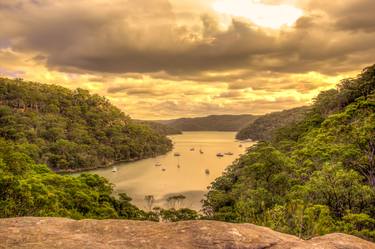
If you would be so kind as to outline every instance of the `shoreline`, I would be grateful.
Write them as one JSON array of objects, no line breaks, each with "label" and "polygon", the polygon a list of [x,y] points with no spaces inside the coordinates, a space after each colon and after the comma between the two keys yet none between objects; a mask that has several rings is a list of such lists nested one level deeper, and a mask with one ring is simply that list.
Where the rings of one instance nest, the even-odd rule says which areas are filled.
[{"label": "shoreline", "polygon": [[165,153],[152,156],[148,157],[140,158],[136,158],[128,160],[125,160],[115,161],[106,165],[99,166],[87,168],[72,169],[64,170],[56,170],[50,169],[57,174],[72,174],[76,173],[92,171],[93,170],[109,168],[118,164],[123,163],[129,163],[138,161],[146,159],[154,158],[158,156],[164,155],[173,150],[171,149]]}]

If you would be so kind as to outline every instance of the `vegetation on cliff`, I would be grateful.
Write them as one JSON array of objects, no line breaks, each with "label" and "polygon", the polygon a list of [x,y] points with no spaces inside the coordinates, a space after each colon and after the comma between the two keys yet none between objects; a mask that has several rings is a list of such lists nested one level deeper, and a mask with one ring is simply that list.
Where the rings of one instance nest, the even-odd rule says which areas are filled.
[{"label": "vegetation on cliff", "polygon": [[277,130],[267,142],[260,142],[230,166],[223,175],[213,183],[204,201],[204,210],[209,218],[234,222],[247,222],[267,226],[280,231],[298,235],[305,238],[337,231],[349,233],[369,239],[375,240],[375,65],[365,69],[356,78],[343,80],[338,86],[338,88],[320,93],[310,111],[302,121],[290,124]]},{"label": "vegetation on cliff", "polygon": [[28,147],[27,154],[38,163],[44,163],[56,171],[78,170],[102,167],[118,161],[128,161],[150,157],[167,152],[172,148],[172,142],[163,135],[146,125],[135,122],[117,108],[110,104],[108,100],[97,95],[90,95],[88,91],[81,89],[72,91],[65,88],[53,85],[47,85],[30,82],[0,78],[0,137]]}]

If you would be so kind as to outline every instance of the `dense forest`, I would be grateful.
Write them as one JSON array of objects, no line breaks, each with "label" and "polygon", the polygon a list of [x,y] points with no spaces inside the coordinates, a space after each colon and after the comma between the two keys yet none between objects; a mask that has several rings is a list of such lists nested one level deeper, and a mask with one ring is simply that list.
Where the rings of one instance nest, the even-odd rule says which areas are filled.
[{"label": "dense forest", "polygon": [[117,108],[110,104],[108,100],[98,95],[90,95],[88,91],[81,89],[72,91],[56,85],[47,85],[30,82],[0,78],[0,138],[15,142],[17,146],[25,147],[25,153],[37,163],[45,163],[55,171],[70,171],[103,167],[118,161],[128,161],[150,157],[167,152],[173,147],[170,140],[147,125],[136,123]]},{"label": "dense forest", "polygon": [[204,210],[208,218],[234,222],[247,222],[270,227],[279,231],[294,234],[305,238],[337,231],[353,234],[368,239],[375,240],[375,65],[365,69],[355,78],[344,79],[335,89],[322,92],[317,96],[311,109],[301,121],[289,124],[275,131],[269,141],[261,141],[249,149],[247,153],[234,162],[212,185],[204,201]]},{"label": "dense forest", "polygon": [[172,221],[198,218],[198,214],[194,211],[186,209],[181,209],[177,210],[173,208],[168,210],[160,209],[147,212],[141,210],[131,204],[131,199],[126,194],[120,193],[116,198],[113,194],[112,185],[104,178],[97,175],[89,174],[83,174],[74,177],[57,174],[44,164],[36,164],[28,154],[29,146],[24,144],[20,144],[0,138],[0,218],[23,216],[31,216],[68,217],[76,219],[89,218],[104,219],[115,218],[145,220],[160,221],[158,220]]},{"label": "dense forest", "polygon": [[181,131],[237,131],[251,123],[257,118],[257,116],[248,114],[241,115],[212,115],[204,117],[190,118],[184,118],[169,120],[163,120],[155,121],[161,123]]},{"label": "dense forest", "polygon": [[0,78],[0,218],[23,216],[49,216],[68,217],[76,219],[89,218],[103,219],[108,218],[117,218],[159,221],[164,220],[170,221],[199,218],[195,211],[187,209],[159,209],[143,211],[131,204],[131,199],[124,192],[114,196],[112,185],[104,178],[97,175],[87,174],[72,176],[57,174],[53,171],[73,170],[100,167],[117,161],[138,159],[164,153],[172,148],[171,141],[159,133],[162,126],[137,122],[132,120],[102,97],[95,95],[90,95],[87,91],[80,89],[73,91],[57,86]]},{"label": "dense forest", "polygon": [[255,121],[243,128],[237,133],[236,138],[241,140],[250,139],[255,141],[266,140],[270,140],[274,132],[280,128],[300,121],[304,119],[310,108],[311,107],[298,107],[295,108],[278,112],[275,112],[258,117]]}]

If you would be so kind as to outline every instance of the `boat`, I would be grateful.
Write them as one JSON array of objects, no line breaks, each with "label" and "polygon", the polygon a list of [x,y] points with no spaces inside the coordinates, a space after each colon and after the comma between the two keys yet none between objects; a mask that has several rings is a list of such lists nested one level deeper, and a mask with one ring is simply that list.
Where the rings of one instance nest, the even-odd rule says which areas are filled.
[{"label": "boat", "polygon": [[200,149],[199,153],[200,151],[200,155],[201,154],[205,153]]},{"label": "boat", "polygon": [[177,168],[180,168],[180,165],[178,163]]},{"label": "boat", "polygon": [[239,147],[242,147],[242,144],[239,144]]},{"label": "boat", "polygon": [[181,154],[177,152],[173,154],[175,155],[173,156],[179,157],[177,156],[181,156]]},{"label": "boat", "polygon": [[233,155],[233,153],[231,152],[226,152],[225,155]]},{"label": "boat", "polygon": [[117,172],[117,170],[118,172],[117,167],[112,167],[112,172]]},{"label": "boat", "polygon": [[195,148],[191,148],[190,151],[195,151]]},{"label": "boat", "polygon": [[165,167],[164,169],[163,167],[162,171],[166,171]]},{"label": "boat", "polygon": [[205,172],[206,175],[210,174],[210,173],[209,169],[206,169]]},{"label": "boat", "polygon": [[216,156],[219,157],[224,157],[224,154],[220,153],[217,153]]},{"label": "boat", "polygon": [[156,166],[158,166],[156,167],[163,165],[159,162],[158,162],[154,165]]}]

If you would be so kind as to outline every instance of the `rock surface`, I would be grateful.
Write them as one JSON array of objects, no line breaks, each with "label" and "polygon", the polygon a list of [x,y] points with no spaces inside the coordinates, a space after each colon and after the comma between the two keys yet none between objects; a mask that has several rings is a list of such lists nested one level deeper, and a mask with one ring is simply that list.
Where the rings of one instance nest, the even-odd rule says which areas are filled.
[{"label": "rock surface", "polygon": [[250,224],[235,224],[212,221],[190,221],[174,223],[159,223],[140,221],[118,220],[84,220],[78,221],[62,218],[40,218],[25,217],[21,218],[0,219],[0,248],[24,248],[31,249],[36,248],[40,249],[47,248],[61,249],[68,248],[92,249],[96,248],[111,249],[117,248],[128,249],[229,249],[306,249],[375,249],[375,244],[355,237],[343,234],[331,234],[305,241],[293,236],[276,232],[271,229]]}]

